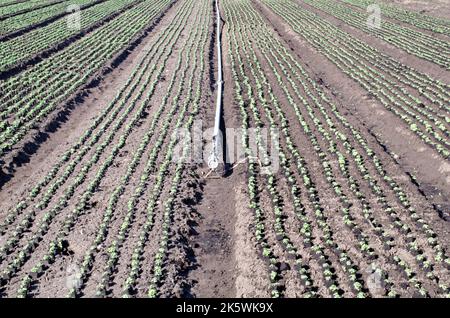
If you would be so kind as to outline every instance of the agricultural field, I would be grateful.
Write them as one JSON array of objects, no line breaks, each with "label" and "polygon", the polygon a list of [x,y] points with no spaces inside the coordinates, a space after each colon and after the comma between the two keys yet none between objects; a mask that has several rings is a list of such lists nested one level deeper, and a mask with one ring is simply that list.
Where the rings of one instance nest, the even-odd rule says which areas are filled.
[{"label": "agricultural field", "polygon": [[190,298],[194,297],[323,298],[450,298],[450,1],[295,0],[0,0],[0,298],[95,297]]}]

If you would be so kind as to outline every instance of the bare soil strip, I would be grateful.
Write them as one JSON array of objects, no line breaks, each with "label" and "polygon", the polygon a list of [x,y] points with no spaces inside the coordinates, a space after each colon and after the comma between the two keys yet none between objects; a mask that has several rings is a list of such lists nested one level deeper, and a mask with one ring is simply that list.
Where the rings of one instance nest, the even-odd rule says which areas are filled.
[{"label": "bare soil strip", "polygon": [[427,15],[435,16],[441,18],[447,18],[450,14],[449,4],[449,0],[438,0],[431,3],[426,1],[416,0],[393,0],[395,1],[387,0],[383,0],[383,2],[405,9],[418,12],[422,14]]}]

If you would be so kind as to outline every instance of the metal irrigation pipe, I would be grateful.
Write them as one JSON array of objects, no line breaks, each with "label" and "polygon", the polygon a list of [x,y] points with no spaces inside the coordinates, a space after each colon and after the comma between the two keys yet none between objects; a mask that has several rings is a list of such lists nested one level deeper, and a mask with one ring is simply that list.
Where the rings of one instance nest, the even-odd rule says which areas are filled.
[{"label": "metal irrigation pipe", "polygon": [[212,139],[212,151],[210,156],[208,159],[208,166],[212,169],[216,169],[219,164],[219,142],[221,134],[220,127],[220,123],[222,107],[222,88],[223,84],[222,75],[222,54],[221,50],[220,29],[220,14],[219,9],[218,0],[215,0],[217,27],[216,33],[217,39],[217,52],[218,68],[217,85],[218,89],[217,93],[216,106],[215,121],[213,134]]}]

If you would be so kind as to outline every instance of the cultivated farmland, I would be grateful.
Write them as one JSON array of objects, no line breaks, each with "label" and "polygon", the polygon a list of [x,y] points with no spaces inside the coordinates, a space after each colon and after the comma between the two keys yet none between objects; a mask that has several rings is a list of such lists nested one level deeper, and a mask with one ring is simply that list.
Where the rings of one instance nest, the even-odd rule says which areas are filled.
[{"label": "cultivated farmland", "polygon": [[450,12],[437,4],[397,1],[343,0],[0,0],[0,297],[406,297],[450,297]]}]

